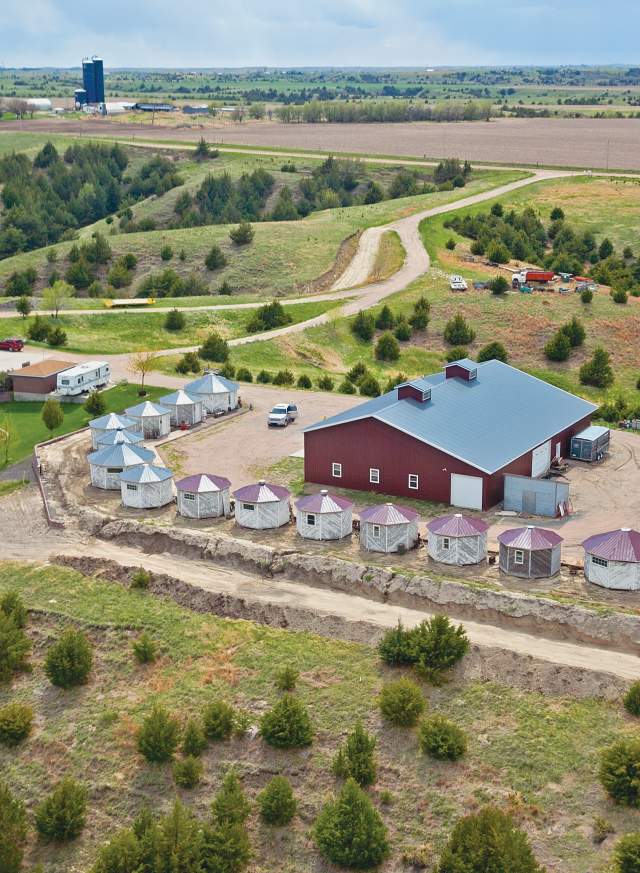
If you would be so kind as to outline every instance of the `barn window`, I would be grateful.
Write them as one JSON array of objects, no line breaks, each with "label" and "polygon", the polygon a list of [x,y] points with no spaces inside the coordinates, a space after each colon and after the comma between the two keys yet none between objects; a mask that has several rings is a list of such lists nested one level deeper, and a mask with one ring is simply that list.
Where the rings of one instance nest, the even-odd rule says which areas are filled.
[{"label": "barn window", "polygon": [[336,478],[342,478],[342,464],[337,462],[332,462],[332,476]]},{"label": "barn window", "polygon": [[195,494],[185,493],[183,495],[183,499],[188,500],[194,501],[196,498]]},{"label": "barn window", "polygon": [[607,560],[597,556],[593,555],[591,557],[591,562],[596,565],[604,567],[608,567],[608,562]]},{"label": "barn window", "polygon": [[514,555],[514,564],[519,565],[524,565],[524,554],[523,550],[515,550]]},{"label": "barn window", "polygon": [[419,478],[418,474],[409,474],[408,479],[408,488],[414,490],[418,490],[419,486]]},{"label": "barn window", "polygon": [[448,537],[444,537],[443,540],[443,549],[448,550],[450,549],[450,538]]},{"label": "barn window", "polygon": [[370,468],[369,473],[369,479],[370,483],[375,484],[380,484],[380,472],[378,468]]},{"label": "barn window", "polygon": [[137,485],[133,484],[127,484],[127,490],[133,491],[137,491],[138,489]]},{"label": "barn window", "polygon": [[251,511],[255,510],[255,505],[253,504],[247,503],[243,503],[241,507],[245,510]]},{"label": "barn window", "polygon": [[381,529],[380,525],[373,525],[372,530],[372,535],[377,538],[380,537],[381,533]]},{"label": "barn window", "polygon": [[306,521],[307,525],[311,526],[315,526],[316,522],[316,515],[312,513],[308,513],[306,517]]}]

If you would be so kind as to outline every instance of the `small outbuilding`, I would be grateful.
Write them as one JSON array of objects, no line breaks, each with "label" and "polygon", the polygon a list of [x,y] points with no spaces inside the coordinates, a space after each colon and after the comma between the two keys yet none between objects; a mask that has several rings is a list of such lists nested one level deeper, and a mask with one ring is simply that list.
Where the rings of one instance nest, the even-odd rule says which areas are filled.
[{"label": "small outbuilding", "polygon": [[183,389],[179,389],[171,394],[160,397],[160,403],[171,411],[170,419],[171,423],[174,427],[186,426],[191,427],[196,424],[200,423],[203,419],[203,400],[197,396],[189,394]]},{"label": "small outbuilding", "polygon": [[592,462],[600,460],[609,452],[610,436],[610,428],[598,425],[591,425],[571,438],[570,449],[570,456],[572,459]]},{"label": "small outbuilding", "polygon": [[114,413],[109,413],[88,422],[91,435],[93,448],[97,449],[102,436],[113,430],[126,430],[130,432],[141,432],[141,426],[139,421],[127,416]]},{"label": "small outbuilding", "polygon": [[245,486],[232,493],[235,499],[235,519],[239,526],[256,529],[268,529],[277,528],[289,523],[290,519],[290,492],[283,486],[269,484],[261,479],[258,483]]},{"label": "small outbuilding", "polygon": [[169,434],[171,429],[171,411],[166,407],[149,401],[145,401],[137,405],[129,408],[125,410],[127,415],[137,421],[145,439],[157,439]]},{"label": "small outbuilding", "polygon": [[126,444],[137,445],[143,441],[143,437],[141,433],[121,428],[107,431],[100,436],[98,440],[98,448],[121,444]]},{"label": "small outbuilding", "polygon": [[509,575],[525,578],[546,578],[554,576],[560,571],[562,537],[552,531],[532,526],[521,528],[509,529],[498,535],[499,549],[499,566],[501,571]]},{"label": "small outbuilding", "polygon": [[585,551],[584,564],[585,576],[589,582],[607,588],[619,590],[640,590],[640,532],[626,527],[617,530],[595,535],[586,539],[582,544]]},{"label": "small outbuilding", "polygon": [[308,495],[301,498],[296,502],[296,524],[298,533],[306,539],[323,540],[338,540],[350,535],[352,531],[352,513],[353,503],[345,498],[329,494],[328,490],[322,489],[319,493]]},{"label": "small outbuilding", "polygon": [[485,560],[487,556],[487,535],[488,525],[482,519],[457,513],[453,515],[445,516],[434,519],[427,524],[428,534],[428,554],[434,560],[441,563],[460,566],[478,564]]},{"label": "small outbuilding", "polygon": [[225,516],[229,514],[230,508],[230,481],[225,477],[205,473],[187,476],[176,483],[177,495],[177,510],[180,515],[190,518],[205,518]]},{"label": "small outbuilding", "polygon": [[418,529],[418,522],[419,514],[414,510],[388,502],[384,504],[366,508],[360,512],[360,544],[363,549],[370,551],[389,553],[408,550],[414,547],[419,538]]},{"label": "small outbuilding", "polygon": [[201,377],[185,385],[185,389],[189,395],[197,397],[203,401],[204,409],[207,413],[227,412],[237,408],[238,400],[239,384],[215,373],[206,373]]},{"label": "small outbuilding", "polygon": [[120,476],[122,504],[127,507],[141,509],[159,508],[169,503],[174,499],[173,480],[173,472],[166,468],[149,464],[140,464],[124,471]]},{"label": "small outbuilding", "polygon": [[95,452],[88,455],[88,460],[90,468],[91,484],[96,487],[108,490],[120,490],[120,474],[132,467],[142,464],[151,463],[155,460],[155,452],[141,446],[124,443],[114,445],[100,448]]}]

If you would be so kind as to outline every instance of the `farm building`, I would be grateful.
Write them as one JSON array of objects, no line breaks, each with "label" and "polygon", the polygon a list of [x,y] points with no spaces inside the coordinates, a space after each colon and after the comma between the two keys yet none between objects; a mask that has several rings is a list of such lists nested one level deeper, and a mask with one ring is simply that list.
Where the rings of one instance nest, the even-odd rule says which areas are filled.
[{"label": "farm building", "polygon": [[159,404],[154,403],[150,401],[145,401],[135,406],[124,410],[128,416],[134,419],[142,430],[145,439],[156,439],[168,435],[171,429],[171,413],[169,409]]},{"label": "farm building", "polygon": [[101,437],[108,432],[112,430],[125,429],[128,431],[141,432],[141,425],[139,421],[129,417],[113,413],[109,413],[89,422],[89,427],[91,435],[93,448],[97,449]]},{"label": "farm building", "polygon": [[350,535],[352,531],[352,503],[346,499],[338,496],[331,495],[325,488],[318,493],[305,496],[296,501],[296,524],[298,533],[306,539],[325,540],[336,540]]},{"label": "farm building", "polygon": [[609,452],[610,434],[610,430],[608,427],[593,425],[578,433],[572,437],[570,448],[570,457],[573,459],[591,462],[600,460]]},{"label": "farm building", "polygon": [[503,531],[498,535],[499,549],[499,569],[509,575],[527,578],[545,578],[553,576],[560,571],[562,537],[550,530],[530,526]]},{"label": "farm building", "polygon": [[14,400],[21,400],[28,401],[46,399],[49,394],[56,390],[58,374],[74,367],[74,362],[50,358],[10,372]]},{"label": "farm building", "polygon": [[238,400],[239,384],[217,374],[206,372],[203,376],[186,385],[185,389],[189,394],[200,398],[203,402],[205,411],[210,413],[231,411],[238,406]]},{"label": "farm building", "polygon": [[137,465],[154,462],[156,454],[152,451],[140,446],[123,443],[101,448],[87,456],[90,468],[91,484],[96,487],[108,490],[120,490],[120,474],[129,468]]},{"label": "farm building", "polygon": [[621,590],[640,590],[640,532],[627,528],[622,528],[614,531],[591,536],[582,543],[585,552],[584,567],[585,576],[588,581],[606,588]]},{"label": "farm building", "polygon": [[553,517],[566,514],[569,507],[569,483],[560,481],[556,479],[537,479],[530,477],[505,475],[503,507],[505,510],[534,515]]},{"label": "farm building", "polygon": [[553,456],[567,456],[570,438],[588,425],[597,406],[497,360],[477,364],[466,359],[445,365],[444,372],[399,385],[391,391],[304,429],[305,478],[308,482],[446,503],[463,508],[488,509],[503,500],[505,474],[539,477],[547,473]]},{"label": "farm building", "polygon": [[266,529],[275,528],[288,524],[290,520],[289,491],[281,486],[268,484],[263,479],[257,483],[245,486],[234,492],[235,504],[235,519],[239,526],[256,529]]},{"label": "farm building", "polygon": [[390,503],[366,508],[360,512],[360,544],[363,550],[388,553],[410,550],[418,542],[418,513],[414,510]]},{"label": "farm building", "polygon": [[178,427],[185,425],[190,427],[201,422],[203,418],[203,403],[202,399],[188,393],[184,389],[180,389],[168,395],[161,397],[159,402],[171,411],[170,420],[172,425]]},{"label": "farm building", "polygon": [[107,431],[100,436],[98,440],[98,448],[120,444],[137,444],[143,441],[143,437],[140,432],[127,430],[127,429],[119,428]]},{"label": "farm building", "polygon": [[123,506],[141,509],[158,508],[170,503],[174,499],[173,484],[173,473],[169,469],[149,464],[139,464],[124,471],[120,477],[122,501]]},{"label": "farm building", "polygon": [[182,479],[176,483],[177,495],[177,510],[180,515],[191,518],[204,518],[226,516],[230,510],[230,498],[229,494],[230,482],[227,478],[209,474],[195,474]]},{"label": "farm building", "polygon": [[481,519],[460,514],[455,514],[434,519],[427,524],[428,534],[428,554],[434,560],[442,563],[462,566],[481,563],[487,556],[487,535],[488,525]]}]

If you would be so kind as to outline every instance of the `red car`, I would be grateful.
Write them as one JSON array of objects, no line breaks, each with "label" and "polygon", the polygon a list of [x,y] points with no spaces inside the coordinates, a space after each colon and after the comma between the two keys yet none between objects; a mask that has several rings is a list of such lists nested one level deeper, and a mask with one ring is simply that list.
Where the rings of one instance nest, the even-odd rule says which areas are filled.
[{"label": "red car", "polygon": [[5,351],[18,352],[22,351],[24,345],[24,341],[20,338],[6,338],[1,340],[0,341],[0,350]]}]

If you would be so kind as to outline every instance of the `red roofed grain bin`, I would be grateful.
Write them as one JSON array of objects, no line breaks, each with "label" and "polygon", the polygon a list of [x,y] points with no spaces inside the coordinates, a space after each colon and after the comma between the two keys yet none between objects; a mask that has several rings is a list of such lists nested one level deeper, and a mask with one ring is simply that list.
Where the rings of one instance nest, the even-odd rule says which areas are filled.
[{"label": "red roofed grain bin", "polygon": [[360,514],[360,543],[362,548],[368,551],[390,553],[407,551],[414,547],[418,539],[418,513],[411,509],[391,503],[365,508]]},{"label": "red roofed grain bin", "polygon": [[324,489],[318,493],[305,496],[296,501],[296,524],[298,533],[306,539],[323,540],[338,540],[350,535],[352,531],[352,511],[353,503],[344,498],[329,494],[328,490]]},{"label": "red roofed grain bin", "polygon": [[585,576],[589,582],[611,589],[622,590],[640,590],[640,533],[627,527],[616,530],[591,536],[582,543],[585,552],[584,567]]},{"label": "red roofed grain bin", "polygon": [[245,486],[232,493],[235,499],[235,517],[237,524],[243,527],[255,529],[270,529],[277,528],[289,523],[290,519],[290,508],[289,504],[290,492],[282,486],[269,484],[261,479],[258,483]]},{"label": "red roofed grain bin", "polygon": [[433,560],[450,565],[471,565],[480,563],[487,558],[487,532],[488,526],[482,519],[458,514],[437,518],[428,523],[428,553]]},{"label": "red roofed grain bin", "polygon": [[522,528],[509,529],[498,535],[499,549],[499,566],[501,571],[509,575],[525,578],[550,578],[560,571],[562,537],[550,530],[529,526]]}]

